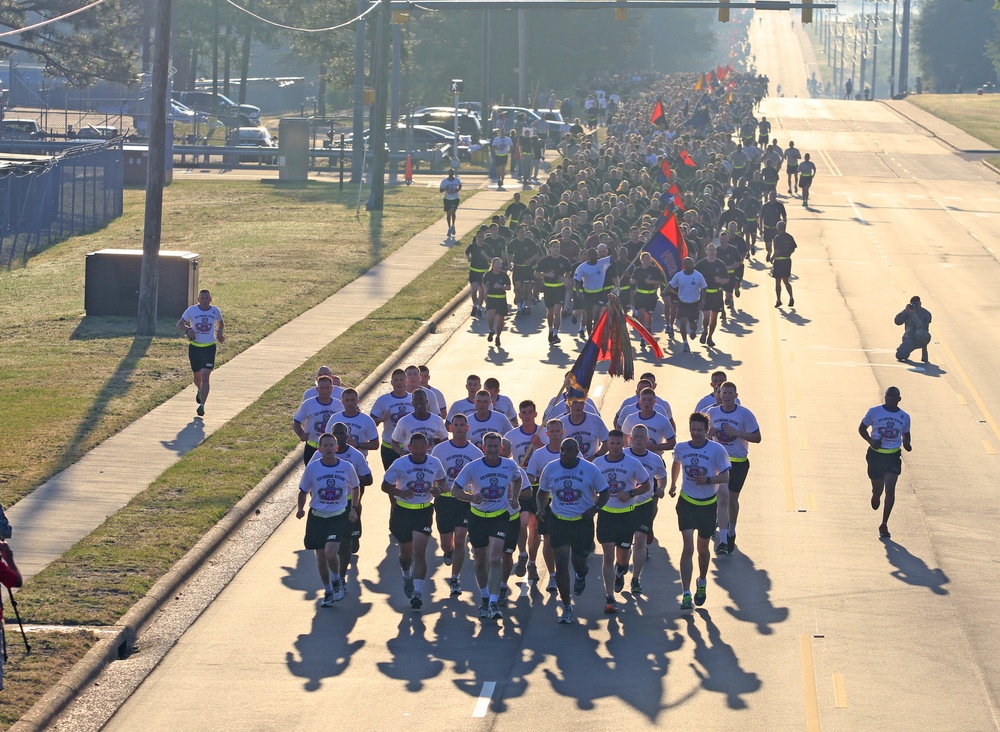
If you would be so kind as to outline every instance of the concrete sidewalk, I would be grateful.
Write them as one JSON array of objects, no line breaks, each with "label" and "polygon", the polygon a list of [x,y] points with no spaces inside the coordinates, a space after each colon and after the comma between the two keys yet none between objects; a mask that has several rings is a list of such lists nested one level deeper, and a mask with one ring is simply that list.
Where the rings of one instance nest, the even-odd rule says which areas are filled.
[{"label": "concrete sidewalk", "polygon": [[[212,378],[212,391],[205,418],[195,417],[194,386],[188,387],[85,455],[80,461],[56,475],[6,511],[16,529],[13,544],[21,571],[26,579],[38,573],[120,509],[186,453],[260,397],[268,389],[357,322],[367,317],[448,251],[444,236],[446,228],[443,218],[415,236],[379,264],[317,306],[294,319],[219,368]],[[462,204],[458,217],[460,228],[455,238],[463,237],[508,200],[513,193],[483,189]],[[281,416],[282,427],[289,420]]]},{"label": "concrete sidewalk", "polygon": [[905,100],[880,100],[880,102],[902,116],[926,130],[932,135],[959,152],[975,154],[1000,154],[1000,150],[979,139],[972,136],[955,126]]}]

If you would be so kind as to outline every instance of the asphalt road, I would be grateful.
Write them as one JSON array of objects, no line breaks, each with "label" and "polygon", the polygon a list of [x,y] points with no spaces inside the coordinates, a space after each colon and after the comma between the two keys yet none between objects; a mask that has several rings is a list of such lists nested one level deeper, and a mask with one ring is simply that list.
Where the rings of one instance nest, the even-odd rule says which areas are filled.
[{"label": "asphalt road", "polygon": [[[383,728],[396,725],[457,729],[695,728],[699,729],[836,730],[996,729],[1000,699],[1000,590],[995,580],[1000,390],[994,374],[1000,268],[1000,189],[997,178],[977,163],[968,162],[880,104],[787,98],[766,100],[761,110],[774,122],[774,136],[813,154],[819,168],[810,209],[785,196],[799,250],[794,259],[796,308],[774,308],[773,283],[761,261],[749,268],[738,317],[716,338],[719,348],[686,354],[662,337],[667,355],[658,366],[640,356],[636,371],[652,366],[684,432],[685,415],[708,389],[709,372],[725,368],[761,424],[764,442],[753,448],[736,555],[711,560],[707,605],[686,616],[677,610],[679,538],[669,502],[662,507],[641,598],[626,598],[618,617],[603,616],[597,557],[573,627],[557,625],[555,600],[542,590],[517,584],[508,617],[497,626],[478,623],[469,565],[462,599],[449,599],[438,551],[423,613],[408,609],[395,555],[386,538],[388,502],[376,492],[367,497],[359,583],[352,578],[348,599],[323,610],[313,560],[301,547],[303,526],[291,516],[282,522],[111,719],[108,730]],[[482,322],[466,320],[430,359],[433,381],[451,399],[460,398],[467,373],[498,377],[510,397],[546,401],[579,350],[564,328],[562,349],[548,348],[538,312],[503,336],[504,350],[488,348]],[[889,540],[879,540],[857,423],[890,384],[898,386],[913,420],[913,453],[906,453]],[[754,28],[758,67],[789,94],[804,60],[786,14],[772,14]],[[900,332],[891,320],[914,293],[934,315],[930,365],[897,363],[893,354]],[[592,393],[608,415],[635,386],[601,375]],[[282,493],[292,508],[294,485]]]}]

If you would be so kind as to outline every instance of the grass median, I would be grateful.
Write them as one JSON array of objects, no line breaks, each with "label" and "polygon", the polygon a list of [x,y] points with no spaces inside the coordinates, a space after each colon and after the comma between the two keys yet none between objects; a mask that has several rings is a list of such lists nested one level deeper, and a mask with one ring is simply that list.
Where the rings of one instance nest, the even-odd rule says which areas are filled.
[{"label": "grass median", "polygon": [[923,110],[932,114],[996,148],[1000,148],[1000,125],[996,124],[1000,116],[1000,95],[994,94],[981,96],[973,94],[921,94],[908,96],[907,101]]},{"label": "grass median", "polygon": [[[191,381],[180,333],[172,327],[181,313],[161,313],[157,339],[134,340],[134,318],[84,316],[83,307],[85,253],[106,248],[141,249],[145,192],[125,190],[124,215],[100,231],[67,240],[32,258],[24,267],[0,271],[0,407],[0,455],[0,504],[8,506],[95,446],[185,387]],[[357,189],[340,192],[334,184],[312,182],[294,187],[215,180],[177,181],[165,190],[162,250],[191,250],[200,254],[199,286],[209,288],[226,317],[228,338],[218,355],[220,365],[298,315],[326,299],[441,217],[439,193],[427,188],[388,188],[384,213],[378,219],[366,213],[356,217]]]}]

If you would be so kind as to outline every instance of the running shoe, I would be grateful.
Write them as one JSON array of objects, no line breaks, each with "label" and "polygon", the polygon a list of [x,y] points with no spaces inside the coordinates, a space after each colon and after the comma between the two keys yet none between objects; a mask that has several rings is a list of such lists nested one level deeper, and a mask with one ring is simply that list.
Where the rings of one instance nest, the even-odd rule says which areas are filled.
[{"label": "running shoe", "polygon": [[556,580],[554,576],[550,576],[550,578],[546,590],[549,592],[557,592],[557,584]]},{"label": "running shoe", "polygon": [[640,582],[637,578],[633,578],[631,582],[630,590],[632,595],[641,595],[643,592],[642,587]]},{"label": "running shoe", "polygon": [[888,529],[887,524],[884,523],[879,526],[879,534],[881,538],[890,538],[891,535]]},{"label": "running shoe", "polygon": [[471,309],[471,314],[469,314],[473,317],[477,316],[477,308],[474,304]]},{"label": "running shoe", "polygon": [[701,334],[700,339],[700,343],[705,344],[707,341],[707,333],[708,332],[704,331]]},{"label": "running shoe", "polygon": [[324,597],[320,604],[321,607],[332,607],[334,603],[333,596],[333,592],[329,590],[324,592]]},{"label": "running shoe", "polygon": [[198,416],[204,416],[205,412],[204,406],[203,404],[199,404],[197,408],[196,413]]},{"label": "running shoe", "polygon": [[619,570],[616,566],[616,572],[614,584],[614,588],[615,592],[622,592],[624,588],[625,575],[627,572],[627,568],[623,571]]},{"label": "running shoe", "polygon": [[613,615],[617,613],[616,605],[613,597],[610,596],[606,598],[606,603],[604,609],[604,613],[607,615]]},{"label": "running shoe", "polygon": [[581,575],[576,575],[574,580],[573,589],[575,595],[580,596],[584,592],[586,585],[586,575],[580,576]]},{"label": "running shoe", "polygon": [[554,343],[554,338],[555,338],[554,334],[550,332],[548,335],[548,343],[550,344]]},{"label": "running shoe", "polygon": [[532,312],[531,308],[532,307],[528,306],[524,308],[524,315],[527,316],[531,316]]},{"label": "running shoe", "polygon": [[551,341],[555,344],[557,344],[561,342],[558,333],[557,333],[553,335],[553,340]]},{"label": "running shoe", "polygon": [[734,288],[734,293],[735,297],[739,298],[741,295],[741,290],[739,287],[735,287],[737,288]]},{"label": "running shoe", "polygon": [[488,615],[487,619],[493,621],[499,620],[503,618],[503,614],[496,602],[490,602],[488,605]]},{"label": "running shoe", "polygon": [[489,342],[493,342],[494,338],[494,332],[491,330],[488,335],[488,340]]},{"label": "running shoe", "polygon": [[682,597],[681,601],[680,606],[681,611],[693,611],[693,604],[692,597],[690,592],[685,592]]},{"label": "running shoe", "polygon": [[871,506],[873,510],[877,510],[880,506],[881,495],[873,493],[871,499]]},{"label": "running shoe", "polygon": [[794,307],[795,303],[794,298],[790,298],[788,303],[789,307]]},{"label": "running shoe", "polygon": [[196,390],[196,394],[195,396],[196,402],[197,404],[201,404],[201,402],[200,389]]},{"label": "running shoe", "polygon": [[585,337],[585,332],[583,328],[580,328],[578,333],[578,337],[582,339],[586,338]]},{"label": "running shoe", "polygon": [[695,605],[700,606],[704,605],[707,598],[707,591],[706,585],[699,585],[696,587],[696,591],[694,595],[694,601]]},{"label": "running shoe", "polygon": [[574,611],[572,605],[563,605],[562,611],[558,622],[561,624],[571,624],[574,620]]},{"label": "running shoe", "polygon": [[509,592],[509,588],[506,586],[502,586],[500,589],[497,602],[497,605],[501,607],[506,607],[508,604]]},{"label": "running shoe", "polygon": [[722,542],[720,541],[717,545],[715,551],[716,555],[724,555],[729,554],[728,542]]},{"label": "running shoe", "polygon": [[410,600],[410,604],[411,608],[415,610],[419,610],[423,605],[422,594],[419,592],[414,592]]},{"label": "running shoe", "polygon": [[684,342],[683,346],[683,350],[684,352],[688,353],[690,352],[690,348],[687,342]]},{"label": "running shoe", "polygon": [[529,562],[527,566],[527,580],[530,582],[537,582],[540,578],[538,573],[536,564]]},{"label": "running shoe", "polygon": [[730,532],[727,543],[728,554],[733,554],[736,549],[736,537],[735,533]]},{"label": "running shoe", "polygon": [[707,341],[707,345],[710,347],[715,347],[716,344],[712,338],[708,338]]},{"label": "running shoe", "polygon": [[453,562],[453,556],[454,552],[453,551],[447,551],[443,553],[443,562],[445,566],[451,566]]},{"label": "running shoe", "polygon": [[520,555],[516,564],[512,571],[517,577],[525,577],[527,570],[527,566],[528,556],[525,554]]},{"label": "running shoe", "polygon": [[499,334],[498,334],[495,339],[495,344],[498,349],[501,347],[501,343]]},{"label": "running shoe", "polygon": [[447,581],[449,587],[449,591],[452,596],[456,596],[461,595],[462,591],[459,579],[455,577],[450,577]]},{"label": "running shoe", "polygon": [[332,602],[342,601],[346,596],[346,590],[342,581],[339,581],[333,585]]},{"label": "running shoe", "polygon": [[776,308],[780,307],[782,304],[782,302],[779,298],[777,301],[776,299],[775,308]]},{"label": "running shoe", "polygon": [[488,598],[482,598],[481,604],[479,608],[478,615],[481,619],[487,619],[489,616],[489,602]]},{"label": "running shoe", "polygon": [[404,577],[403,581],[403,585],[404,593],[407,598],[412,598],[414,591],[414,582],[412,577]]}]

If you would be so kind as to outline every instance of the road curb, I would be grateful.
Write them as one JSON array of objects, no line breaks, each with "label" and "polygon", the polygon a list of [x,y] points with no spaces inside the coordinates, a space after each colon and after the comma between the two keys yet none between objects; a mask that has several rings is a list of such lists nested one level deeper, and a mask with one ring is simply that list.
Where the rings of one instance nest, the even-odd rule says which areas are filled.
[{"label": "road curb", "polygon": [[894,107],[883,100],[878,100],[878,102],[891,111],[916,125],[930,134],[935,139],[941,142],[957,152],[967,154],[980,154],[999,155],[1000,151],[994,148],[981,150],[975,149],[967,149],[961,148],[953,144],[933,130],[910,116],[900,109]]},{"label": "road curb", "polygon": [[[113,627],[114,635],[101,639],[68,671],[16,722],[8,728],[9,732],[42,732],[82,689],[95,679],[110,662],[127,657],[134,649],[136,640],[143,627],[174,594],[185,581],[190,578],[247,517],[301,465],[300,451],[296,449],[291,452],[263,479],[235,505],[179,560],[153,585],[144,597],[131,607]],[[442,322],[454,315],[467,300],[471,288],[467,285],[409,337],[356,388],[362,399],[411,353],[425,336],[435,332]]]}]

